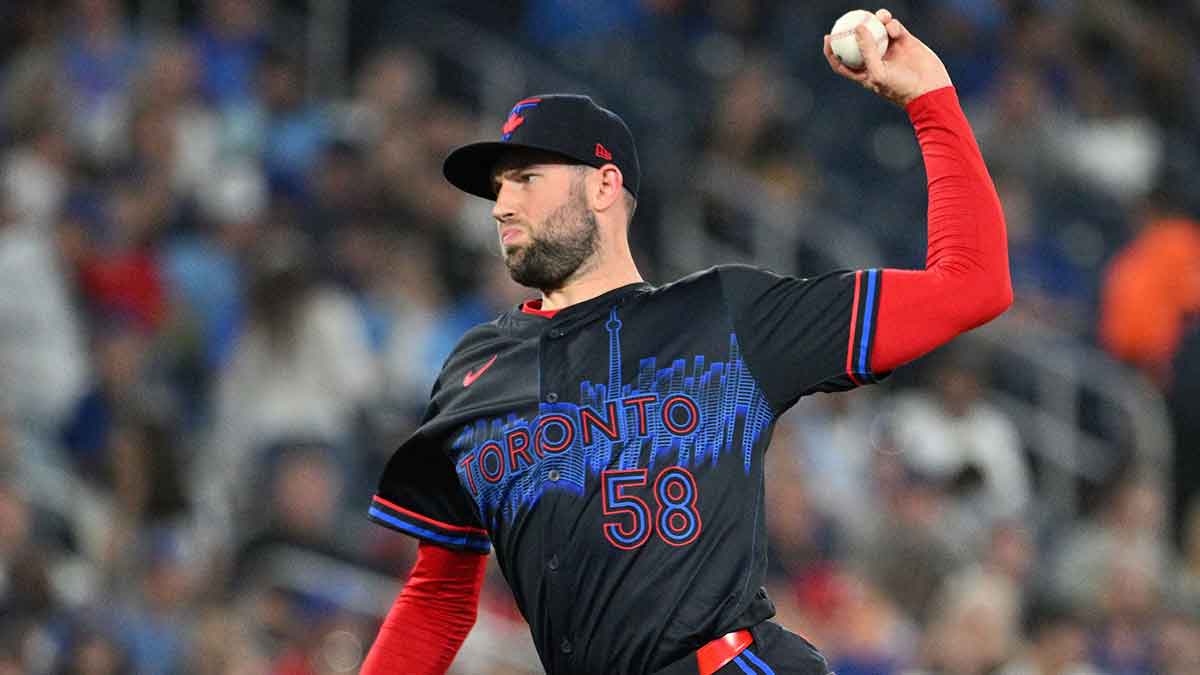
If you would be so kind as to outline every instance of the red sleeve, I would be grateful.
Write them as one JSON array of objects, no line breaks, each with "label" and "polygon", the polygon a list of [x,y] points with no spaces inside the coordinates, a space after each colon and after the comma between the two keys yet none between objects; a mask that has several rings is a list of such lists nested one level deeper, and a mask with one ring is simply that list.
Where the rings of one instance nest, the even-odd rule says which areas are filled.
[{"label": "red sleeve", "polygon": [[486,567],[486,554],[454,550],[423,542],[419,545],[417,560],[407,582],[380,628],[378,635],[360,671],[360,675],[441,675],[447,671],[475,621]]},{"label": "red sleeve", "polygon": [[878,319],[870,366],[874,372],[887,372],[930,351],[955,337],[1000,315],[1012,302],[1005,224],[999,199],[953,87],[945,87],[919,97],[907,106],[924,159],[928,183],[928,235],[926,267],[923,271],[884,269],[879,302]]}]

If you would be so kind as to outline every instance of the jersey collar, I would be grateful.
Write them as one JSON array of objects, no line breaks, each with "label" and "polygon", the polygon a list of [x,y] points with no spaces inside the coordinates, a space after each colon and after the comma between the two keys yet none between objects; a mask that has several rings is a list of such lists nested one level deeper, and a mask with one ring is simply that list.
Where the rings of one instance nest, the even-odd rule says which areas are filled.
[{"label": "jersey collar", "polygon": [[524,302],[517,308],[520,314],[548,319],[576,316],[581,316],[598,307],[607,307],[614,301],[621,302],[627,296],[640,291],[650,290],[652,286],[648,283],[643,281],[625,285],[611,290],[596,297],[562,308],[554,310],[545,310],[541,308],[542,299],[538,298]]}]

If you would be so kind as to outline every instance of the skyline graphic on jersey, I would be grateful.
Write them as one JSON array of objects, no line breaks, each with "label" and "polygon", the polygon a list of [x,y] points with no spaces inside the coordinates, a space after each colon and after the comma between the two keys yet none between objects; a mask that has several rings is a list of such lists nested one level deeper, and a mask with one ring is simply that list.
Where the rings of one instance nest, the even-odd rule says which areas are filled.
[{"label": "skyline graphic on jersey", "polygon": [[621,322],[614,307],[605,326],[609,334],[609,363],[607,383],[580,382],[579,404],[567,402],[541,403],[537,418],[530,420],[511,414],[502,418],[482,419],[464,428],[453,440],[460,480],[479,506],[482,523],[512,522],[523,509],[533,505],[545,490],[561,490],[584,495],[587,479],[606,469],[654,468],[676,465],[698,471],[715,466],[723,456],[738,455],[746,473],[750,473],[753,446],[774,420],[774,413],[743,360],[735,333],[730,334],[728,360],[708,363],[704,355],[693,356],[690,369],[686,358],[675,359],[670,365],[659,369],[655,356],[640,359],[635,381],[622,384]]}]

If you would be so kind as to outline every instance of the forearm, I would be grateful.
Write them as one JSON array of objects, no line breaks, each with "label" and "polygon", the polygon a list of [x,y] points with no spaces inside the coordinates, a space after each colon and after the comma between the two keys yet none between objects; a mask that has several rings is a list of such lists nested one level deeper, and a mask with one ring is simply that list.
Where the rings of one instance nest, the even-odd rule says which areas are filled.
[{"label": "forearm", "polygon": [[996,317],[1011,305],[1012,293],[1008,261],[1006,229],[999,199],[953,88],[948,87],[924,94],[906,107],[914,126],[925,162],[929,190],[927,256],[925,270],[885,270],[880,295],[878,325],[871,362],[873,372],[889,371],[926,353],[957,336]]},{"label": "forearm", "polygon": [[486,555],[452,550],[423,542],[419,548],[417,561],[407,582],[380,628],[378,635],[360,671],[362,675],[441,675],[447,671],[475,621],[486,564]]}]

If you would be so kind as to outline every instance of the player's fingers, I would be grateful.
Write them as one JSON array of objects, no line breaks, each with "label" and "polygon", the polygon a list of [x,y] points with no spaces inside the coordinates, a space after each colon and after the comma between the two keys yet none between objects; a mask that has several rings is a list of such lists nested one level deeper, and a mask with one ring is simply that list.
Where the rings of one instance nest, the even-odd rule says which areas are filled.
[{"label": "player's fingers", "polygon": [[875,14],[878,19],[886,26],[893,18],[891,13],[888,9],[884,8],[880,8]]},{"label": "player's fingers", "polygon": [[876,42],[865,23],[858,25],[855,29],[855,37],[864,61],[866,75],[875,78],[883,76],[883,66]]},{"label": "player's fingers", "polygon": [[885,26],[890,40],[896,40],[906,33],[906,30],[903,25],[899,20],[894,19],[889,22],[885,22]]}]

